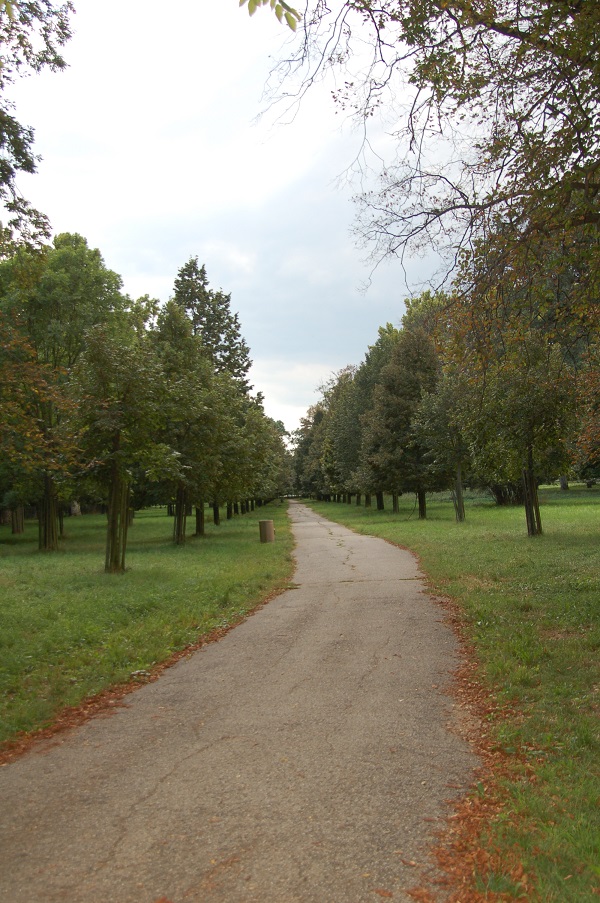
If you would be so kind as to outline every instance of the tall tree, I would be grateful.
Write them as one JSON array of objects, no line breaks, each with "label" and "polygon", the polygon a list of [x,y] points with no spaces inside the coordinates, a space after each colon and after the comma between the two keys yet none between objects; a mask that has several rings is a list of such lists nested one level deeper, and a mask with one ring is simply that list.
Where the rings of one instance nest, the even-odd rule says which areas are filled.
[{"label": "tall tree", "polygon": [[79,432],[79,444],[81,451],[81,472],[98,486],[108,506],[105,563],[106,573],[120,573],[124,572],[130,509],[131,488],[134,470],[137,466],[155,478],[178,466],[177,457],[172,448],[160,442],[164,377],[152,342],[146,332],[137,330],[132,317],[122,313],[107,323],[94,326],[87,333],[85,347],[75,366],[70,388],[78,403],[74,420]]},{"label": "tall tree", "polygon": [[181,307],[174,301],[170,301],[161,311],[153,337],[161,364],[164,383],[161,407],[162,414],[161,435],[165,443],[172,447],[177,456],[177,466],[173,467],[166,480],[174,500],[174,542],[180,545],[186,542],[186,520],[188,507],[193,502],[203,506],[205,498],[214,491],[214,485],[222,470],[223,441],[231,432],[233,410],[238,402],[239,395],[229,374],[225,373],[215,375],[210,360],[204,355],[200,336],[194,335],[190,321]]},{"label": "tall tree", "polygon": [[215,291],[209,287],[205,266],[199,267],[197,257],[190,259],[179,271],[175,281],[173,299],[186,313],[192,324],[193,333],[201,337],[203,345],[217,372],[227,372],[233,376],[244,391],[248,391],[249,387],[247,377],[251,364],[248,347],[241,334],[238,314],[231,311],[231,296],[219,290]]},{"label": "tall tree", "polygon": [[33,2],[10,2],[4,0],[0,5],[0,49],[2,60],[0,71],[0,202],[9,218],[0,225],[0,247],[5,254],[18,241],[35,241],[48,236],[49,222],[20,195],[16,183],[19,172],[34,172],[37,160],[33,150],[33,129],[20,123],[16,117],[14,105],[6,96],[9,87],[21,76],[47,68],[55,71],[64,68],[65,62],[61,54],[61,48],[70,37],[69,16],[74,11],[71,1],[56,5],[48,0]]},{"label": "tall tree", "polygon": [[413,419],[424,393],[433,391],[439,377],[440,363],[432,341],[424,330],[417,328],[413,330],[402,330],[392,353],[391,360],[382,370],[380,380],[374,392],[374,408],[364,446],[366,462],[385,484],[386,490],[396,493],[401,490],[416,492],[420,518],[426,517],[426,492],[438,486],[438,479],[431,472],[426,458],[427,447],[414,431]]},{"label": "tall tree", "polygon": [[332,4],[309,3],[304,19],[304,34],[294,57],[283,62],[284,72],[299,71],[303,87],[308,87],[323,70],[341,69],[345,78],[336,95],[338,102],[349,106],[367,129],[373,113],[382,111],[397,142],[379,171],[379,185],[361,195],[360,229],[379,255],[398,254],[428,242],[449,253],[451,264],[457,261],[457,247],[469,253],[473,243],[492,233],[501,236],[505,253],[535,236],[569,236],[578,230],[600,226],[600,189],[597,126],[600,104],[600,8],[597,3],[568,0],[423,0],[338,0]]},{"label": "tall tree", "polygon": [[[78,234],[57,235],[52,245],[35,252],[21,246],[14,255],[0,264],[0,309],[23,325],[25,338],[37,362],[51,378],[58,391],[68,383],[70,373],[84,347],[86,333],[92,326],[105,322],[124,306],[120,277],[106,267],[99,251],[88,247],[86,240]],[[56,468],[48,468],[41,476],[41,487],[37,501],[40,520],[40,549],[55,550],[58,542],[55,522],[57,515]],[[39,428],[49,437],[56,437],[62,413],[49,395],[40,409]]]}]

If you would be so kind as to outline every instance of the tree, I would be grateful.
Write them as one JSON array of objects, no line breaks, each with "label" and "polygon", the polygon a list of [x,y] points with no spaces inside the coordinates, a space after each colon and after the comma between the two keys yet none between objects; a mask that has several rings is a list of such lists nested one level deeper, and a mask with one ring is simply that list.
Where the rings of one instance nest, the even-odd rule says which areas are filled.
[{"label": "tree", "polygon": [[132,319],[122,313],[106,323],[93,326],[86,335],[85,349],[79,357],[70,386],[71,391],[78,402],[75,420],[78,431],[81,454],[81,472],[100,487],[108,506],[105,572],[120,573],[124,572],[130,509],[130,499],[133,471],[138,467],[156,478],[177,467],[177,456],[169,446],[157,441],[162,415],[163,374],[149,335],[135,329]]},{"label": "tree", "polygon": [[0,43],[2,62],[0,69],[0,202],[9,218],[0,226],[0,244],[5,254],[18,240],[35,241],[47,236],[49,229],[47,218],[31,207],[18,191],[16,181],[19,172],[35,172],[36,158],[33,151],[33,129],[21,124],[14,115],[14,106],[6,97],[7,90],[20,76],[47,68],[55,71],[64,68],[65,62],[59,50],[70,37],[69,16],[74,11],[71,1],[57,5],[45,0],[34,2],[9,2],[5,0],[0,6]]},{"label": "tree", "polygon": [[446,368],[440,376],[434,390],[423,394],[412,421],[412,426],[416,436],[427,448],[426,457],[430,462],[432,472],[443,476],[453,471],[454,476],[453,499],[457,522],[465,521],[465,511],[463,489],[465,470],[470,458],[469,448],[465,436],[465,426],[472,401],[472,395],[466,374],[454,368]]},{"label": "tree", "polygon": [[[87,331],[123,308],[124,300],[120,292],[121,278],[106,267],[99,251],[88,247],[86,240],[77,234],[61,234],[55,238],[53,244],[36,251],[21,247],[11,257],[0,264],[0,310],[22,324],[25,339],[34,359],[54,388],[54,394],[47,394],[38,411],[38,428],[45,434],[47,443],[57,442],[63,415],[56,399],[67,385],[71,371],[83,349]],[[56,524],[58,509],[56,479],[60,475],[56,465],[49,466],[39,475],[37,500],[40,523],[40,548],[50,551],[57,549],[58,539]],[[69,447],[70,440],[63,435],[64,448]],[[61,457],[53,457],[55,464]]]},{"label": "tree", "polygon": [[511,337],[505,335],[502,349],[493,357],[464,359],[464,365],[480,399],[471,408],[465,424],[465,435],[470,446],[474,473],[488,485],[507,486],[522,484],[528,532],[532,537],[543,532],[537,496],[538,478],[554,479],[568,467],[570,445],[576,429],[575,382],[573,372],[558,348],[538,333]]},{"label": "tree", "polygon": [[295,481],[296,488],[299,493],[308,497],[328,495],[329,490],[322,466],[322,461],[325,420],[325,408],[320,402],[309,408],[305,417],[301,419],[300,426],[293,436],[295,448],[294,455]]},{"label": "tree", "polygon": [[12,500],[11,508],[19,507],[30,498],[37,498],[41,507],[39,522],[40,531],[39,542],[40,549],[53,550],[58,546],[56,479],[70,473],[74,465],[76,451],[73,438],[60,422],[72,412],[72,406],[50,365],[39,362],[35,351],[25,336],[25,325],[17,318],[0,310],[0,447],[2,458],[4,482]]},{"label": "tree", "polygon": [[600,343],[591,348],[587,356],[578,389],[578,396],[581,419],[579,430],[575,443],[574,456],[579,472],[587,478],[600,477]]},{"label": "tree", "polygon": [[211,362],[204,353],[201,337],[193,333],[192,324],[180,305],[172,300],[161,311],[153,337],[160,362],[163,379],[161,407],[162,420],[160,432],[164,442],[176,452],[177,464],[170,472],[166,481],[175,500],[173,537],[176,544],[184,544],[186,540],[186,520],[188,507],[193,502],[203,507],[204,499],[212,492],[222,470],[222,445],[232,428],[232,412],[239,403],[239,393],[228,373],[214,374]]},{"label": "tree", "polygon": [[304,18],[304,35],[293,57],[282,62],[282,74],[300,79],[300,85],[287,91],[301,96],[320,74],[334,69],[343,74],[335,93],[337,102],[352,110],[365,130],[376,113],[383,117],[396,142],[377,172],[376,186],[359,197],[359,231],[378,257],[434,246],[437,251],[446,251],[450,268],[470,254],[474,245],[493,236],[503,258],[540,237],[565,238],[565,254],[573,248],[575,235],[597,231],[600,223],[600,159],[596,132],[600,105],[600,5],[579,0],[415,0],[340,0],[332,4],[310,3]]},{"label": "tree", "polygon": [[246,378],[251,365],[248,346],[241,335],[238,315],[231,312],[231,296],[209,288],[205,266],[198,267],[198,257],[189,260],[179,271],[175,281],[173,299],[188,316],[192,324],[193,334],[201,337],[203,346],[217,372],[228,372],[236,379],[241,389],[246,392],[250,388]]},{"label": "tree", "polygon": [[365,461],[387,490],[397,494],[399,490],[416,492],[419,505],[419,519],[426,517],[426,492],[437,487],[438,482],[430,472],[426,459],[427,448],[413,428],[413,420],[423,394],[434,390],[440,372],[440,363],[431,340],[424,330],[418,328],[414,330],[402,330],[388,363],[382,370],[380,380],[374,392],[374,406],[364,447]]}]

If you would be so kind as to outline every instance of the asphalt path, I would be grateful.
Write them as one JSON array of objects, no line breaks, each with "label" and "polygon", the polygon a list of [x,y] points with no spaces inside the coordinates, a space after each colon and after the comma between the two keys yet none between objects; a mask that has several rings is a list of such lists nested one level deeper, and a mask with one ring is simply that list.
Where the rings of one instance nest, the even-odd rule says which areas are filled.
[{"label": "asphalt path", "polygon": [[201,649],[125,699],[125,706],[37,747],[0,769],[0,900],[15,903],[292,903],[360,903],[379,900],[412,901],[407,892],[436,871],[429,855],[435,832],[448,812],[447,801],[468,787],[477,761],[460,734],[459,713],[447,691],[457,660],[456,642],[437,604],[427,594],[414,556],[379,539],[360,536],[322,518],[297,502],[290,509],[297,546],[294,585],[217,642]]}]

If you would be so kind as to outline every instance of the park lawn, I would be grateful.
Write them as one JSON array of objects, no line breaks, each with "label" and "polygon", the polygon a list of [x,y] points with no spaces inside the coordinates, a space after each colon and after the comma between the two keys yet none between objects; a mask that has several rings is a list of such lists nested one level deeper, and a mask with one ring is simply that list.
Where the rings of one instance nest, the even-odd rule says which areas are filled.
[{"label": "park lawn", "polygon": [[[0,527],[0,741],[13,741],[24,732],[32,732],[51,724],[65,707],[75,706],[107,689],[130,682],[133,672],[147,672],[216,629],[235,623],[272,594],[284,588],[293,572],[292,538],[285,504],[275,502],[227,521],[223,515],[219,528],[207,523],[205,537],[192,537],[190,522],[185,546],[172,544],[172,521],[163,509],[151,509],[137,513],[129,533],[125,575],[111,575],[103,573],[106,517],[93,515],[65,519],[65,538],[58,553],[37,552],[37,522],[29,522],[23,536],[11,536],[10,527]],[[258,519],[274,520],[276,542],[260,543]]]},{"label": "park lawn", "polygon": [[[479,781],[474,794],[494,794],[493,814],[482,826],[479,842],[490,858],[491,865],[474,875],[474,886],[485,899],[538,899],[542,901],[598,901],[600,881],[600,491],[576,485],[566,492],[551,487],[540,490],[543,536],[528,538],[523,508],[501,507],[475,496],[467,502],[467,521],[456,524],[451,500],[438,495],[428,500],[428,520],[419,522],[413,497],[402,497],[399,514],[340,503],[308,503],[321,514],[362,533],[380,536],[416,552],[433,591],[455,600],[461,613],[463,636],[476,653],[478,683],[483,684],[490,704],[486,726],[505,766],[490,787]],[[519,880],[521,867],[527,877]]]}]

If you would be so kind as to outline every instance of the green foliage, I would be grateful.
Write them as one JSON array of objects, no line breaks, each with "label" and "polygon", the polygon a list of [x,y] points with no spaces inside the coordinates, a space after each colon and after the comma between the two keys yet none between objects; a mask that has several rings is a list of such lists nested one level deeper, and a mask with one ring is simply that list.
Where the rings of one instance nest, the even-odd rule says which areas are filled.
[{"label": "green foliage", "polygon": [[36,243],[48,235],[49,225],[46,218],[30,206],[17,189],[16,180],[20,172],[34,172],[37,162],[33,150],[33,130],[21,124],[14,114],[14,106],[6,97],[7,90],[19,77],[48,68],[55,71],[64,68],[65,62],[61,54],[61,48],[70,37],[69,16],[74,11],[71,1],[56,5],[47,0],[35,3],[11,2],[4,0],[0,6],[0,44],[1,54],[0,77],[0,202],[8,218],[0,227],[0,248],[4,254],[14,249],[15,244],[24,241]]},{"label": "green foliage", "polygon": [[283,0],[240,0],[239,6],[244,6],[247,2],[249,15],[252,16],[259,7],[269,5],[281,23],[285,17],[286,23],[291,30],[295,31],[298,23],[301,19],[301,15],[292,7]]},{"label": "green foliage", "polygon": [[193,333],[201,338],[203,347],[213,364],[217,372],[227,372],[236,379],[243,390],[248,391],[247,375],[251,365],[248,346],[241,335],[238,315],[231,312],[231,296],[209,288],[205,266],[198,267],[198,258],[192,258],[179,270],[174,286],[173,300],[187,315],[191,321]]},{"label": "green foliage", "polygon": [[402,330],[394,346],[389,363],[382,370],[374,394],[374,406],[368,417],[368,425],[363,442],[364,461],[374,474],[372,482],[389,491],[406,491],[423,492],[436,487],[436,475],[432,473],[426,459],[426,448],[413,428],[413,420],[424,393],[433,391],[440,373],[440,363],[431,340],[423,329],[416,328],[412,330]]},{"label": "green foliage", "polygon": [[[206,538],[191,541],[184,547],[174,547],[171,541],[171,520],[161,508],[137,513],[129,532],[129,570],[116,581],[101,572],[99,565],[104,545],[106,517],[89,515],[68,519],[64,555],[40,557],[35,550],[35,525],[27,523],[25,536],[12,537],[8,526],[0,526],[0,583],[3,601],[0,610],[0,740],[7,740],[20,731],[32,731],[51,723],[65,706],[74,705],[116,684],[129,682],[134,671],[150,671],[177,651],[196,643],[213,630],[238,621],[273,592],[284,587],[292,571],[292,539],[284,505],[273,504],[223,524],[218,529],[208,524]],[[275,521],[276,543],[260,544],[258,520],[266,516]]]}]

